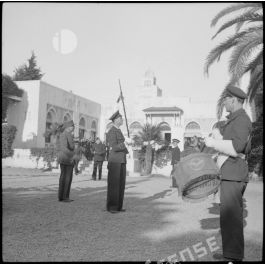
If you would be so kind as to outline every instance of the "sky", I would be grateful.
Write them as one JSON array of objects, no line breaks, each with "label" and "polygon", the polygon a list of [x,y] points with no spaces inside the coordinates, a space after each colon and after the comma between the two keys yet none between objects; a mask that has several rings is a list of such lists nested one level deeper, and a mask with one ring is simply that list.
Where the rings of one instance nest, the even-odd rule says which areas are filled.
[{"label": "sky", "polygon": [[[120,79],[125,99],[129,100],[135,93],[135,89],[141,85],[144,73],[150,68],[155,74],[158,86],[162,88],[164,96],[184,96],[201,99],[206,101],[216,101],[229,79],[227,64],[229,59],[226,55],[222,57],[219,63],[215,63],[210,69],[210,74],[207,78],[203,72],[205,60],[210,50],[223,40],[224,36],[210,40],[219,27],[210,28],[211,21],[217,13],[232,3],[117,3],[65,3],[4,3],[3,8],[2,39],[2,72],[12,76],[14,69],[26,62],[31,55],[31,50],[35,51],[38,65],[45,74],[42,80],[51,84],[100,103],[115,101],[119,94],[119,88],[118,79]],[[77,46],[71,53],[64,54],[58,51],[58,35],[63,29],[70,30],[76,36]],[[68,38],[62,39],[63,47],[67,48]]]}]

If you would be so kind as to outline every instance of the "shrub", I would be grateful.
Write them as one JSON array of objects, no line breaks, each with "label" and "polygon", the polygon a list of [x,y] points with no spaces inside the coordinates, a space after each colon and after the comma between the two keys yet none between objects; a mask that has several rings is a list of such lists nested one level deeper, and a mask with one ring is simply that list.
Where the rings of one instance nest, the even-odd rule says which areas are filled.
[{"label": "shrub", "polygon": [[171,147],[166,145],[165,144],[162,148],[158,149],[155,153],[155,165],[160,168],[161,168],[167,165],[170,160],[171,162]]},{"label": "shrub", "polygon": [[52,162],[55,162],[57,158],[57,152],[58,152],[56,147],[46,147],[44,148],[32,148],[30,149],[31,155],[32,156],[36,157],[37,163],[42,156],[43,160],[43,161],[47,162],[47,165],[50,170],[52,167]]},{"label": "shrub", "polygon": [[253,128],[251,146],[251,151],[249,155],[248,156],[248,162],[249,170],[250,172],[254,171],[258,171],[256,173],[261,176],[263,173],[263,166],[262,168],[263,162],[263,114],[260,114],[260,115],[256,122],[253,123]]},{"label": "shrub", "polygon": [[13,156],[13,152],[12,145],[15,138],[16,132],[17,130],[15,126],[6,124],[2,124],[2,158],[10,157]]}]

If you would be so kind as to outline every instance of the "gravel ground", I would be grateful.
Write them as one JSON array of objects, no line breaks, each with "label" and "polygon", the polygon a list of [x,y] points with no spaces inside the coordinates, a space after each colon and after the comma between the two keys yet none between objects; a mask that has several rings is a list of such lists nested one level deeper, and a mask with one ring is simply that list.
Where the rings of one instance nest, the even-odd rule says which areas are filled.
[{"label": "gravel ground", "polygon": [[[127,211],[122,213],[111,214],[105,211],[106,195],[106,175],[102,181],[91,181],[90,176],[82,175],[74,176],[71,192],[71,198],[75,200],[70,203],[57,202],[58,180],[58,174],[44,173],[38,170],[4,168],[2,174],[3,197],[2,226],[2,254],[4,262],[127,262],[144,262],[148,260],[157,262],[175,254],[179,261],[215,261],[212,256],[214,252],[221,252],[221,240],[219,230],[219,209],[218,204],[214,203],[212,197],[198,203],[183,202],[178,196],[176,189],[170,188],[171,180],[163,175],[153,175],[149,177],[127,177],[124,205]],[[259,182],[253,182],[248,185],[245,195],[245,208],[244,212],[245,232],[245,261],[262,261],[263,225],[263,184]],[[196,247],[201,249],[196,251]]]}]

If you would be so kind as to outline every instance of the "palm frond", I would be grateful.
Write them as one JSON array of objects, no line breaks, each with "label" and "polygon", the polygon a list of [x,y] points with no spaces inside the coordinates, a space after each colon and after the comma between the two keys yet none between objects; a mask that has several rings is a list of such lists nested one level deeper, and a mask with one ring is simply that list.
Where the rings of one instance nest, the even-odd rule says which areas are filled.
[{"label": "palm frond", "polygon": [[161,126],[159,125],[152,125],[148,123],[147,123],[142,126],[142,130],[139,132],[138,133],[137,137],[135,137],[135,140],[140,143],[144,142],[145,141],[151,141],[153,140],[157,142],[161,141]]},{"label": "palm frond", "polygon": [[245,72],[243,73],[247,73],[249,71],[254,70],[257,66],[258,65],[262,64],[263,67],[263,46],[261,50],[254,59],[247,65],[246,66]]},{"label": "palm frond", "polygon": [[238,22],[236,25],[236,32],[240,32],[239,31],[243,25],[244,23],[244,21],[240,21],[242,22]]},{"label": "palm frond", "polygon": [[263,21],[263,15],[250,13],[246,13],[244,14],[239,16],[227,22],[220,27],[220,28],[212,38],[213,39],[221,32],[227,28],[235,24],[248,22],[252,22]]},{"label": "palm frond", "polygon": [[234,49],[231,55],[231,58],[229,64],[229,71],[234,79],[237,80],[245,73],[246,63],[249,59],[249,57],[253,54],[252,52],[256,49],[263,43],[263,39],[258,32],[253,32],[250,34],[246,35],[240,40],[238,44]]},{"label": "palm frond", "polygon": [[249,97],[249,101],[251,102],[254,98],[258,90],[263,90],[263,65],[260,65],[256,67],[251,73],[250,81],[247,89],[247,93]]},{"label": "palm frond", "polygon": [[226,15],[235,11],[237,11],[241,9],[248,8],[255,8],[262,9],[262,4],[260,3],[254,3],[250,2],[248,3],[242,3],[233,5],[226,8],[219,12],[214,18],[211,23],[211,27],[215,26],[219,20],[221,18]]},{"label": "palm frond", "polygon": [[219,120],[221,119],[224,107],[224,100],[227,94],[226,91],[227,85],[224,90],[222,92],[218,100],[216,109],[217,119]]},{"label": "palm frond", "polygon": [[258,11],[262,11],[261,12],[263,15],[263,10],[262,6],[259,5],[259,6],[254,7],[249,9],[250,12],[255,13]]},{"label": "palm frond", "polygon": [[234,46],[238,43],[238,39],[242,37],[246,34],[246,30],[242,32],[236,33],[235,35],[228,37],[228,39],[224,42],[223,42],[213,49],[211,50],[206,59],[206,61],[204,67],[204,73],[208,75],[209,68],[215,61],[219,61],[222,54],[227,50]]}]

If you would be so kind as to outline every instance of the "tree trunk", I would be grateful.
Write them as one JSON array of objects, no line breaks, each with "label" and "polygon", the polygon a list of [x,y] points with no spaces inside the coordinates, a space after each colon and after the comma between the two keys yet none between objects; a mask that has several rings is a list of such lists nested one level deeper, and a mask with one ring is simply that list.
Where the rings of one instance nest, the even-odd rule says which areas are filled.
[{"label": "tree trunk", "polygon": [[145,175],[147,175],[151,174],[152,170],[152,147],[149,143],[146,148],[145,159]]}]

